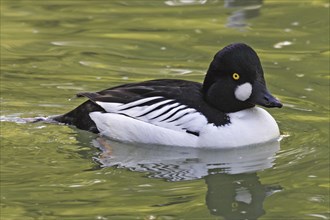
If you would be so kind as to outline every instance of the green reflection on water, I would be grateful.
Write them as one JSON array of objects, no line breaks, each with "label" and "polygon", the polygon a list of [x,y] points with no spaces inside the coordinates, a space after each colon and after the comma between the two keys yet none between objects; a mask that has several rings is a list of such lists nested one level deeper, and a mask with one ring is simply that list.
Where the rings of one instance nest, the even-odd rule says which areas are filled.
[{"label": "green reflection on water", "polygon": [[[271,190],[259,190],[265,187],[282,189],[272,195],[265,196],[258,200],[262,208],[248,216],[261,215],[260,219],[324,219],[329,218],[329,10],[329,2],[325,0],[301,1],[230,1],[202,0],[182,1],[178,0],[160,1],[94,1],[34,1],[12,1],[2,0],[1,5],[1,116],[25,117],[44,116],[64,113],[83,101],[73,98],[75,93],[82,91],[95,91],[120,84],[158,78],[178,78],[201,81],[212,57],[217,50],[232,42],[245,42],[253,46],[259,54],[264,68],[269,89],[286,104],[282,110],[269,110],[279,123],[282,133],[288,135],[281,143],[281,149],[276,156],[275,164],[272,168],[245,176],[210,175],[205,179],[177,182],[168,182],[155,178],[145,178],[148,174],[110,167],[102,168],[92,159],[100,154],[90,143],[96,136],[64,126],[37,124],[18,124],[10,122],[1,122],[1,219],[122,219],[143,218],[174,219],[215,219],[214,215],[224,216],[217,206],[215,211],[208,203],[211,199],[208,194],[214,189],[219,194],[217,186],[225,184],[234,191],[246,192],[235,185],[240,179],[248,183],[252,179],[254,188],[244,187],[257,192],[271,192]],[[230,205],[234,210],[237,203]],[[215,199],[215,204],[222,204]]]}]

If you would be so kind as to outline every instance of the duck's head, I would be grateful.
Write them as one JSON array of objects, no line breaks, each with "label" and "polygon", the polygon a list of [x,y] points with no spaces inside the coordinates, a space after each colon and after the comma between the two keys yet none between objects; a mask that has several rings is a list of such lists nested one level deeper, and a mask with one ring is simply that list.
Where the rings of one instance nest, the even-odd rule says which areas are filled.
[{"label": "duck's head", "polygon": [[266,107],[277,107],[281,108],[282,104],[276,98],[271,95],[266,86],[263,70],[259,58],[254,50],[246,44],[241,43],[237,43],[226,46],[215,55],[213,60],[210,65],[204,80],[203,89],[206,101],[218,109],[224,112],[234,112],[252,107],[256,105],[260,105]]}]

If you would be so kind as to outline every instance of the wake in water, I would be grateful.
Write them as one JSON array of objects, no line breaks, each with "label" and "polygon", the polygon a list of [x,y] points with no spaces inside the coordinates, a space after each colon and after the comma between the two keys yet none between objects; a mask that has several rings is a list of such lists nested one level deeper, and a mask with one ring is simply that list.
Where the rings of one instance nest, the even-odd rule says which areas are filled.
[{"label": "wake in water", "polygon": [[51,123],[55,123],[60,124],[56,121],[52,119],[56,116],[45,117],[41,117],[27,118],[22,118],[15,116],[0,116],[0,121],[2,122],[6,122],[23,123],[35,123],[40,122]]}]

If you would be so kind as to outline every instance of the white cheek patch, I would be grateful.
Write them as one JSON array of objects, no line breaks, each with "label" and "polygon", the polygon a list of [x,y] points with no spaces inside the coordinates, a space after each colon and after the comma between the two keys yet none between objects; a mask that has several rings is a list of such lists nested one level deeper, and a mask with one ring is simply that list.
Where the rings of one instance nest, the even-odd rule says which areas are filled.
[{"label": "white cheek patch", "polygon": [[252,93],[252,85],[249,83],[246,83],[242,84],[236,87],[235,92],[235,96],[238,100],[243,101],[247,100],[251,95]]}]

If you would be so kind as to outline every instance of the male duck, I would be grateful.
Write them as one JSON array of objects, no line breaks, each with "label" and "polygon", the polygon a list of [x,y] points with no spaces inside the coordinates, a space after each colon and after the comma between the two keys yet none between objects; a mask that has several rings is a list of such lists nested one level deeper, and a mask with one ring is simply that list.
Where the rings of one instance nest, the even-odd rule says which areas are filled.
[{"label": "male duck", "polygon": [[227,46],[218,52],[211,63],[204,80],[203,84],[191,81],[171,79],[161,79],[123,85],[93,93],[79,93],[77,97],[86,97],[90,99],[66,114],[53,117],[54,120],[107,136],[115,140],[126,142],[197,147],[235,147],[266,142],[279,138],[279,129],[276,122],[268,112],[255,106],[256,104],[266,107],[282,107],[281,103],[268,92],[265,83],[263,70],[259,59],[255,51],[247,45],[242,43],[235,43]]}]

